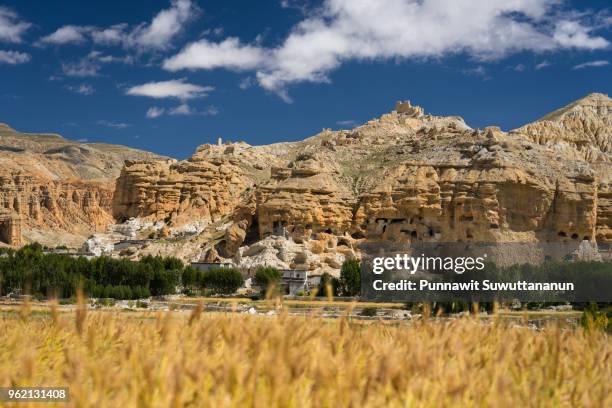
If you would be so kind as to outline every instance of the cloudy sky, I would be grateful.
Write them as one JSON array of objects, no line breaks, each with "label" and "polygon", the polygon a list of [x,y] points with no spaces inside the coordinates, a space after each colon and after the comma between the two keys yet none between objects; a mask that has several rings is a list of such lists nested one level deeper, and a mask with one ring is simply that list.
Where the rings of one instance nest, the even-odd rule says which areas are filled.
[{"label": "cloudy sky", "polygon": [[230,0],[68,1],[39,2],[27,0],[0,2],[0,120],[20,130],[56,132],[74,140],[119,143],[181,158],[190,155],[198,144],[216,141],[217,137],[256,144],[302,139],[326,128],[350,128],[392,109],[395,100],[408,99],[437,115],[462,115],[473,128],[496,124],[507,130],[533,120],[558,107],[591,92],[612,93],[612,8],[609,1],[519,0],[272,0],[263,2]]}]

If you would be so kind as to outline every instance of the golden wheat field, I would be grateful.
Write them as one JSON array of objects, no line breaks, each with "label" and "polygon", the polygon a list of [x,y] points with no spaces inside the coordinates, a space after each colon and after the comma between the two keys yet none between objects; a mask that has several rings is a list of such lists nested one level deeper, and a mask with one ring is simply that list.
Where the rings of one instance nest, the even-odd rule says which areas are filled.
[{"label": "golden wheat field", "polygon": [[[493,320],[487,323],[471,318],[394,323],[353,321],[347,318],[330,320],[318,317],[270,316],[191,312],[143,312],[87,311],[81,307],[70,313],[59,313],[54,308],[46,312],[0,312],[0,386],[68,386],[70,391],[68,406],[79,407],[363,407],[441,407],[493,406],[498,407],[612,407],[612,343],[609,336],[601,332],[551,326],[538,331]],[[37,408],[54,404],[33,403]]]}]

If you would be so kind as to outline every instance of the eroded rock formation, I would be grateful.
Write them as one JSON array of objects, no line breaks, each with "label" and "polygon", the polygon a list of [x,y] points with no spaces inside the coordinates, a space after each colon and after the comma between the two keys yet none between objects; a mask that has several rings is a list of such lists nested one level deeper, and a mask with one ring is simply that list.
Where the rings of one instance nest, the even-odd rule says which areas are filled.
[{"label": "eroded rock formation", "polygon": [[[308,250],[329,243],[321,236],[333,236],[354,250],[363,241],[426,242],[558,242],[585,240],[612,243],[611,141],[612,115],[610,98],[596,93],[549,115],[542,120],[507,133],[495,127],[472,129],[459,117],[442,117],[430,115],[408,102],[398,102],[395,110],[352,130],[325,131],[301,142],[254,147],[242,143],[200,147],[192,158],[178,162],[128,162],[118,179],[112,212],[119,219],[135,217],[164,221],[174,227],[198,219],[210,223],[211,229],[197,238],[208,258],[234,256],[241,245],[248,245],[239,252],[249,255],[257,241],[272,236],[288,239]],[[277,245],[271,243],[263,253],[269,255]]]},{"label": "eroded rock formation", "polygon": [[433,116],[409,102],[398,102],[393,111],[353,129],[334,131],[327,129],[303,141],[262,146],[235,143],[200,146],[190,159],[178,161],[116,146],[74,143],[55,135],[24,135],[0,125],[0,209],[20,220],[24,231],[53,231],[61,244],[61,233],[84,235],[105,229],[110,224],[128,222],[113,228],[114,232],[129,229],[129,236],[153,239],[142,249],[129,249],[130,257],[145,253],[177,255],[189,260],[239,257],[247,267],[261,258],[281,266],[326,270],[337,269],[344,258],[359,256],[360,244],[383,242],[573,242],[612,243],[612,102],[606,95],[592,94],[521,128],[506,133],[495,127],[472,129],[458,116]]},{"label": "eroded rock formation", "polygon": [[15,246],[35,240],[47,245],[72,244],[77,245],[92,232],[103,231],[114,221],[111,212],[114,183],[126,159],[154,159],[160,157],[153,154],[115,145],[77,143],[53,134],[27,134],[18,132],[0,123],[0,211],[7,220],[14,220],[3,241]]}]

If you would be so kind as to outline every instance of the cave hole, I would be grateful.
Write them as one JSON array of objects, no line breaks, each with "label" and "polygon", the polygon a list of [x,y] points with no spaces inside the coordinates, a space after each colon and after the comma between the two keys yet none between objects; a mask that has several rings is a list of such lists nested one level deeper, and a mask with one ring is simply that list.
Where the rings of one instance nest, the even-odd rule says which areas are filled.
[{"label": "cave hole", "polygon": [[349,242],[345,239],[341,238],[339,239],[338,240],[337,245],[338,247],[342,246],[346,247],[350,247]]},{"label": "cave hole", "polygon": [[254,216],[246,232],[245,238],[244,239],[243,244],[249,246],[253,244],[259,240],[259,228],[258,217]]}]

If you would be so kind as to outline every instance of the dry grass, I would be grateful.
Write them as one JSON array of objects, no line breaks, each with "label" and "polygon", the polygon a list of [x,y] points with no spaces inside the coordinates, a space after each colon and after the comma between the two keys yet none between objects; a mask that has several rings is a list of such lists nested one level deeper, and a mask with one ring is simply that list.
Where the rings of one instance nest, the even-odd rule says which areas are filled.
[{"label": "dry grass", "polygon": [[69,386],[71,395],[70,406],[127,407],[213,406],[218,407],[311,407],[365,406],[454,407],[487,406],[503,407],[612,406],[612,342],[604,333],[562,329],[554,325],[539,332],[524,328],[514,328],[502,323],[485,324],[471,319],[393,324],[363,324],[345,319],[325,320],[317,317],[303,318],[282,315],[271,317],[193,312],[140,313],[92,312],[79,308],[77,313],[49,313],[7,312],[0,315],[0,386]]}]

